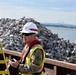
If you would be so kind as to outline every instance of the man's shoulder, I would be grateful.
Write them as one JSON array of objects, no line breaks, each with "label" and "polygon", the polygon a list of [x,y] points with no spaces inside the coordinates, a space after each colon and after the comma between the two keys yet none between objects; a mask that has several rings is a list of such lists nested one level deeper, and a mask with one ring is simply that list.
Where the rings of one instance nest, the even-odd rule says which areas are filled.
[{"label": "man's shoulder", "polygon": [[36,48],[39,49],[43,49],[41,45],[39,44],[35,44],[32,48],[32,49]]}]

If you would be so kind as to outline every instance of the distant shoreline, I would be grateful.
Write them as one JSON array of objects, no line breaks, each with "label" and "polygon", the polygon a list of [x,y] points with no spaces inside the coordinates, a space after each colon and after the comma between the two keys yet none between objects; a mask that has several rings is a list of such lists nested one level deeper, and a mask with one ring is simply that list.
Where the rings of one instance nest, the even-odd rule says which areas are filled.
[{"label": "distant shoreline", "polygon": [[76,29],[76,27],[69,26],[65,26],[61,25],[62,26],[58,25],[43,25],[45,26],[56,27],[67,28],[72,28]]},{"label": "distant shoreline", "polygon": [[66,24],[54,23],[40,23],[44,26],[47,26],[56,27],[69,28],[75,28],[76,30],[76,25],[70,24]]}]

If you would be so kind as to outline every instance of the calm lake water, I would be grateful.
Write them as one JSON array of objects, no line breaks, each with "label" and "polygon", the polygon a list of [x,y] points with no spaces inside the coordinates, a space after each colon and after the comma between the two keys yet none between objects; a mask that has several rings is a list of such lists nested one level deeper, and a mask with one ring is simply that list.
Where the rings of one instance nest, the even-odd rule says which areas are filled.
[{"label": "calm lake water", "polygon": [[63,38],[66,40],[70,40],[70,42],[76,42],[76,28],[70,28],[58,27],[46,26],[45,27],[49,29],[50,29],[52,33],[54,33],[58,34],[58,37]]}]

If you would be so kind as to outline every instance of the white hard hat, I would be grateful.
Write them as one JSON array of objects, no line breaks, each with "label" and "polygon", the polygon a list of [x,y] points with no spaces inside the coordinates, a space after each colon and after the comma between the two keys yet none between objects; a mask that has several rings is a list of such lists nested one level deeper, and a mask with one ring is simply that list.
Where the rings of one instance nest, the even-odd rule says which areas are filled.
[{"label": "white hard hat", "polygon": [[24,33],[34,33],[38,34],[38,29],[36,25],[37,24],[31,23],[33,22],[29,22],[27,23],[23,26],[23,27],[22,31],[19,32]]}]

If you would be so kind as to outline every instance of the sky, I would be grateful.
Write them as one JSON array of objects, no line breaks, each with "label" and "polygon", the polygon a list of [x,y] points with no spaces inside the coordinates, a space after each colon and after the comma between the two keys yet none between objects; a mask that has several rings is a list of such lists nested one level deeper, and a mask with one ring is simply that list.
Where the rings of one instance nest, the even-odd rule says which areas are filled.
[{"label": "sky", "polygon": [[0,18],[5,18],[18,19],[22,18],[24,16],[27,18],[33,18],[37,21],[39,22],[52,23],[60,23],[71,24],[76,25],[76,0],[0,0]]}]

